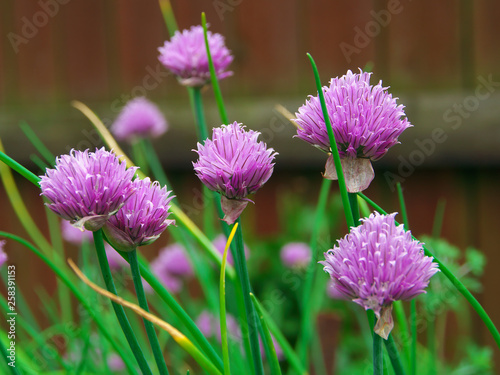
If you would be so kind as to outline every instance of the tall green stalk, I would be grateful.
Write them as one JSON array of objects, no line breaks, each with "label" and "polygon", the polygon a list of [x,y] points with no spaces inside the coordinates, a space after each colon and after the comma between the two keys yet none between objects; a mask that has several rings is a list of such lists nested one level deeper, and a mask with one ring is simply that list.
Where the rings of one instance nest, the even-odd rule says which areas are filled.
[{"label": "tall green stalk", "polygon": [[[137,256],[137,250],[135,249],[132,251],[128,252],[128,257],[136,293],[140,307],[149,313],[149,308],[146,296],[144,292]],[[161,375],[167,375],[169,374],[159,343],[157,335],[152,322],[143,318],[143,320],[148,338],[151,346],[158,370]]]},{"label": "tall green stalk", "polygon": [[245,319],[242,323],[248,327],[248,331],[250,342],[253,364],[256,375],[264,375],[263,368],[258,337],[258,327],[257,316],[255,312],[255,309],[251,300],[250,293],[252,292],[248,273],[244,251],[244,246],[241,222],[239,217],[236,222],[238,225],[236,232],[235,241],[237,250],[235,255],[238,259],[238,266],[237,273],[241,283],[246,315]]},{"label": "tall green stalk", "polygon": [[373,336],[373,374],[376,375],[383,375],[383,338],[378,335],[379,334],[374,333]]},{"label": "tall green stalk", "polygon": [[[203,103],[201,93],[201,88],[197,87],[188,89],[190,95],[191,105],[192,105],[196,122],[197,128],[198,139],[201,144],[204,144],[209,137],[206,123],[203,108]],[[213,208],[214,193],[204,185],[202,186],[203,198],[203,224],[205,233],[209,239],[213,239],[215,231],[214,226],[214,206]]]},{"label": "tall green stalk", "polygon": [[216,73],[211,54],[208,41],[207,26],[206,17],[203,11],[201,17],[202,26],[204,30],[204,34],[205,44],[207,55],[210,73],[212,86],[217,105],[221,119],[223,124],[228,124],[228,118],[227,113],[222,96]]},{"label": "tall green stalk", "polygon": [[319,250],[317,245],[318,238],[328,199],[328,194],[331,187],[332,181],[327,179],[323,179],[318,199],[315,215],[315,219],[312,233],[310,243],[311,252],[312,256],[306,272],[302,296],[302,310],[300,334],[297,346],[297,352],[302,362],[307,368],[308,360],[307,352],[310,346],[309,344],[312,337],[312,331],[315,326],[315,313],[312,311],[313,307],[311,302],[312,298],[313,288],[316,273],[319,268],[317,263],[321,252]]},{"label": "tall green stalk", "polygon": [[30,243],[24,239],[18,236],[5,232],[0,231],[0,237],[9,238],[21,244],[27,248],[43,261],[55,274],[60,279],[64,282],[89,314],[96,324],[102,334],[108,341],[113,348],[123,360],[127,369],[133,374],[137,373],[135,372],[134,367],[129,358],[129,357],[118,344],[116,340],[111,336],[108,329],[101,316],[96,314],[92,306],[88,302],[87,296],[83,295],[79,288],[75,284],[65,270],[61,268],[52,261],[44,254]]},{"label": "tall green stalk", "polygon": [[[136,338],[128,319],[122,306],[112,301],[112,305],[119,323],[139,366],[144,374],[152,374],[151,370],[148,365],[143,352]],[[95,246],[101,271],[107,290],[111,293],[117,295],[116,289],[109,266],[104,246],[102,229],[93,232]]]},{"label": "tall green stalk", "polygon": [[344,174],[343,173],[337,144],[327,109],[322,86],[318,70],[314,60],[310,54],[307,54],[312,66],[319,98],[321,105],[325,123],[329,137],[331,150],[335,167],[337,173],[344,212],[348,228],[355,226],[355,222],[351,211],[350,202],[346,186]]}]

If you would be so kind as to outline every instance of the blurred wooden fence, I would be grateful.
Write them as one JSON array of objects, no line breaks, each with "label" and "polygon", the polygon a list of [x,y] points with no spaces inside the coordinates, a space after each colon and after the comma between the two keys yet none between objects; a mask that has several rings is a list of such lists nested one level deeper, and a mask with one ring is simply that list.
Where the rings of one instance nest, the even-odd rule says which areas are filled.
[{"label": "blurred wooden fence", "polygon": [[[388,84],[414,88],[473,86],[476,72],[499,73],[500,50],[498,46],[500,2],[493,0],[433,0],[313,1],[291,0],[264,1],[260,0],[172,0],[179,27],[184,28],[200,23],[200,13],[205,10],[212,30],[223,33],[236,57],[232,67],[237,76],[225,82],[227,92],[247,94],[297,93],[305,82],[310,82],[310,69],[305,54],[310,51],[317,61],[323,77],[332,77],[363,66],[370,61],[374,63],[376,75]],[[87,100],[111,99],[140,85],[148,74],[163,79],[158,67],[157,48],[168,38],[157,0],[4,0],[0,2],[0,104],[19,104],[31,101],[44,102],[77,97]],[[179,93],[178,85],[156,85],[153,90],[158,95]]]}]

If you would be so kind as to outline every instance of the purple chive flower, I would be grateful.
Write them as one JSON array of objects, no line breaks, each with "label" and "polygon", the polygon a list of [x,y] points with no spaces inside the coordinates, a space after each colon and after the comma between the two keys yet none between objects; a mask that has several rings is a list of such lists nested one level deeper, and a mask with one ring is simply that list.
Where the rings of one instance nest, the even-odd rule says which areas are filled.
[{"label": "purple chive flower", "polygon": [[[218,234],[212,242],[217,251],[222,255],[224,254],[225,247],[227,242],[227,237],[222,234]],[[227,262],[232,265],[234,265],[234,261],[230,249],[228,249]],[[249,248],[245,244],[244,248],[245,257],[247,260],[250,254]]]},{"label": "purple chive flower", "polygon": [[[221,341],[220,322],[220,318],[215,316],[208,311],[204,310],[198,317],[195,322],[198,327],[203,335],[208,338],[215,336],[220,343]],[[234,339],[238,341],[241,337],[241,332],[237,321],[231,314],[227,313],[226,316],[226,324],[228,335]]]},{"label": "purple chive flower", "polygon": [[170,204],[173,196],[169,196],[170,192],[166,190],[165,186],[162,188],[158,182],[151,182],[149,178],[137,179],[133,181],[133,185],[135,193],[116,214],[110,218],[104,227],[104,231],[108,240],[112,246],[121,251],[133,251],[139,246],[147,245],[155,241],[173,220],[168,220]]},{"label": "purple chive flower", "polygon": [[8,259],[8,257],[4,250],[4,248],[6,241],[2,240],[0,240],[0,267],[2,267],[4,263],[5,264]]},{"label": "purple chive flower", "polygon": [[[181,84],[186,86],[199,87],[204,85],[210,81],[210,74],[203,30],[202,26],[193,26],[188,30],[176,31],[170,41],[165,42],[163,47],[157,48],[160,53],[159,60],[162,64],[176,76]],[[217,77],[219,80],[232,75],[232,71],[226,71],[229,64],[233,61],[233,57],[225,45],[224,37],[217,33],[212,33],[208,30],[207,35],[211,54]]]},{"label": "purple chive flower", "polygon": [[225,214],[224,221],[231,225],[238,218],[250,200],[246,198],[249,194],[256,192],[272,175],[274,164],[273,162],[276,154],[272,148],[267,149],[266,143],[256,141],[260,133],[252,130],[246,131],[242,125],[236,122],[213,129],[212,140],[207,139],[204,145],[198,143],[198,149],[193,151],[198,152],[199,158],[193,165],[197,176],[209,189],[221,193],[222,208]]},{"label": "purple chive flower", "polygon": [[122,371],[125,369],[125,365],[121,357],[114,353],[113,353],[108,356],[107,361],[108,366],[111,371]]},{"label": "purple chive flower", "polygon": [[129,101],[121,111],[111,128],[111,131],[118,140],[125,140],[132,142],[138,138],[157,137],[166,132],[167,128],[167,123],[163,115],[155,104],[143,97],[138,97]]},{"label": "purple chive flower", "polygon": [[301,269],[307,267],[311,260],[311,250],[309,245],[305,243],[297,242],[292,242],[294,243],[289,243],[282,247],[280,254],[281,260],[284,265],[289,268]]},{"label": "purple chive flower", "polygon": [[320,262],[333,280],[338,291],[367,310],[372,308],[378,319],[374,331],[386,340],[393,327],[392,314],[392,302],[399,300],[409,300],[420,294],[424,293],[431,277],[439,270],[437,264],[433,262],[433,258],[424,255],[422,244],[412,238],[410,231],[405,231],[403,225],[396,226],[394,220],[396,213],[385,215],[374,213],[367,218],[360,220],[364,222],[360,226],[352,228],[350,233],[338,241],[338,245],[325,253],[325,261]]},{"label": "purple chive flower", "polygon": [[193,274],[193,270],[188,258],[186,251],[182,245],[175,243],[160,250],[158,258],[159,261],[162,262],[165,272],[175,277],[191,277]]},{"label": "purple chive flower", "polygon": [[[161,249],[157,257],[151,262],[150,266],[153,274],[155,274],[165,287],[168,290],[173,293],[178,293],[181,289],[183,285],[183,279],[191,277],[193,274],[193,270],[187,256],[184,248],[178,244],[172,244]],[[147,291],[151,289],[148,284],[146,287]]]},{"label": "purple chive flower", "polygon": [[102,148],[93,152],[72,150],[69,155],[59,156],[56,160],[55,169],[47,169],[46,175],[41,176],[40,186],[42,191],[41,195],[45,196],[50,201],[46,205],[54,212],[78,228],[84,228],[91,231],[95,231],[101,228],[110,217],[115,214],[134,193],[134,188],[132,184],[132,179],[137,168],[133,167],[127,169],[125,161],[121,162],[114,154]]},{"label": "purple chive flower", "polygon": [[[412,126],[405,116],[403,105],[397,105],[396,100],[382,85],[381,81],[375,86],[369,84],[371,73],[362,72],[355,74],[349,70],[346,75],[330,80],[330,87],[323,87],[326,105],[340,156],[348,192],[358,192],[367,188],[374,176],[370,161],[375,161],[385,155],[389,148],[398,143],[398,138],[405,129]],[[319,98],[318,96],[310,96],[306,103],[296,112],[297,137],[309,143],[327,153],[331,153],[330,143]],[[337,176],[331,154],[326,162],[325,178],[336,180]]]},{"label": "purple chive flower", "polygon": [[[151,262],[150,267],[152,272],[169,292],[174,293],[178,293],[182,289],[183,283],[181,279],[172,275],[166,271],[163,263],[157,259],[155,261]],[[148,292],[152,292],[152,288],[148,283],[143,280],[144,289]]]}]

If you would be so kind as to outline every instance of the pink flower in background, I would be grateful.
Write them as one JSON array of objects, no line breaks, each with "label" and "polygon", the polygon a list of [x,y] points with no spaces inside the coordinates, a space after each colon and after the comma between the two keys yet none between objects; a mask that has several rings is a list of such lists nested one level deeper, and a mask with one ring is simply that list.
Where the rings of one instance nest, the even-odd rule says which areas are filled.
[{"label": "pink flower in background", "polygon": [[[219,316],[215,316],[205,309],[198,317],[195,322],[198,327],[202,333],[206,337],[216,337],[219,342],[221,342],[220,321]],[[226,324],[228,335],[229,336],[238,341],[241,337],[241,332],[237,321],[231,314],[227,313],[226,316]]]},{"label": "pink flower in background", "polygon": [[311,250],[309,245],[305,243],[297,242],[293,242],[287,244],[283,246],[281,250],[280,255],[282,262],[286,267],[290,268],[301,269],[307,267],[311,260]]},{"label": "pink flower in background", "polygon": [[[157,257],[151,262],[150,267],[154,275],[160,280],[167,290],[173,293],[178,293],[181,289],[183,285],[183,280],[193,276],[193,271],[185,250],[180,244],[173,244],[161,249]],[[149,284],[145,283],[145,289],[151,291]]]},{"label": "pink flower in background", "polygon": [[167,131],[167,121],[157,106],[143,97],[138,97],[129,101],[123,108],[110,129],[117,140],[125,140],[132,142],[138,138],[158,137]]},{"label": "pink flower in background", "polygon": [[[227,239],[225,235],[221,234],[218,234],[212,242],[217,251],[222,255],[224,254],[225,247],[227,242]],[[234,265],[234,262],[231,251],[229,248],[228,251],[227,260],[229,264]],[[245,244],[244,246],[245,258],[248,259],[250,252],[247,246]]]},{"label": "pink flower in background", "polygon": [[4,240],[0,240],[0,267],[1,267],[7,262],[8,258],[8,257],[4,250],[4,245],[5,247],[6,241]]}]

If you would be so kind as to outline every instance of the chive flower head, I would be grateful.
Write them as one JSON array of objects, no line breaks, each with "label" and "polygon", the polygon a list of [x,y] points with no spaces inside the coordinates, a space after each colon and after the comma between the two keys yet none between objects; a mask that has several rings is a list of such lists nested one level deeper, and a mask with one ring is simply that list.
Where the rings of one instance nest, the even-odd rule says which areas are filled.
[{"label": "chive flower head", "polygon": [[138,97],[131,100],[124,106],[111,128],[111,130],[116,139],[132,142],[139,138],[150,138],[158,137],[167,131],[167,122],[159,109],[155,104],[143,97]]},{"label": "chive flower head", "polygon": [[173,197],[164,185],[162,188],[157,181],[153,182],[148,178],[143,179],[137,179],[133,181],[133,185],[135,192],[132,196],[116,214],[110,218],[104,227],[104,231],[109,242],[117,249],[121,251],[134,251],[137,247],[150,244],[156,240],[167,227],[173,223],[173,220],[169,220],[170,210],[170,203]]},{"label": "chive flower head", "polygon": [[[367,188],[374,176],[370,161],[378,160],[387,153],[388,149],[398,143],[398,138],[405,129],[412,126],[406,118],[403,105],[398,105],[395,98],[387,91],[388,87],[383,87],[381,81],[376,85],[370,85],[370,79],[371,73],[360,71],[358,75],[349,70],[344,76],[331,79],[329,86],[322,87],[328,114],[341,160],[343,172],[346,176],[346,184],[349,192],[358,192]],[[318,95],[310,96],[304,105],[299,108],[296,114],[297,137],[327,153],[332,153],[327,129]],[[326,165],[325,177],[331,179],[338,179],[331,154]]]},{"label": "chive flower head", "polygon": [[[181,84],[186,86],[197,87],[203,86],[210,81],[210,74],[204,36],[203,27],[199,25],[182,31],[176,31],[173,37],[157,50],[160,52],[159,61],[176,76]],[[230,50],[226,47],[224,38],[222,35],[208,31],[207,34],[209,47],[217,78],[220,80],[232,75],[232,72],[226,70],[228,66],[233,60]]]},{"label": "chive flower head", "polygon": [[69,155],[64,155],[57,157],[54,169],[47,169],[45,175],[41,176],[40,184],[43,196],[50,201],[46,205],[54,212],[77,227],[93,231],[100,229],[112,215],[116,213],[135,192],[132,182],[137,167],[126,168],[125,160],[121,162],[114,154],[102,148],[93,152],[72,150]]},{"label": "chive flower head", "polygon": [[252,130],[247,130],[240,124],[236,122],[213,129],[212,139],[207,139],[204,144],[197,143],[198,161],[193,163],[194,169],[199,179],[211,190],[218,192],[222,195],[221,201],[223,210],[226,215],[224,219],[228,224],[232,224],[239,216],[250,200],[246,197],[259,190],[262,186],[272,175],[274,166],[273,162],[276,154],[272,148],[267,148],[266,144],[257,140],[260,133]]},{"label": "chive flower head", "polygon": [[324,254],[326,259],[320,262],[331,277],[338,292],[368,310],[373,310],[378,319],[375,332],[386,339],[393,326],[391,314],[393,302],[399,300],[410,300],[423,293],[428,285],[430,279],[438,270],[438,265],[434,262],[432,257],[426,256],[421,243],[413,239],[410,231],[405,231],[403,225],[396,226],[394,219],[396,213],[385,215],[374,213],[367,218],[361,219],[363,223],[359,226],[352,228],[350,233],[342,239],[338,240],[338,244]]}]

